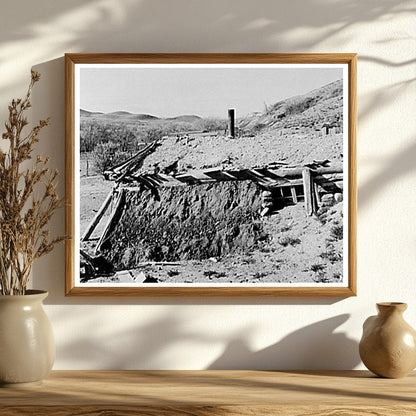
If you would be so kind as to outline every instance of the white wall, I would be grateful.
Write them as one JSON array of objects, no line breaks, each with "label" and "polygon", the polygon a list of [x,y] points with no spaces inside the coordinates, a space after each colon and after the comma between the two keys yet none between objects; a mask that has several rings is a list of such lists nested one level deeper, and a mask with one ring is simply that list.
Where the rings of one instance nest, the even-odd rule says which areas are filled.
[{"label": "white wall", "polygon": [[[213,0],[118,0],[39,0],[35,1],[15,0],[1,3],[0,29],[0,120],[5,120],[8,100],[24,94],[31,66],[42,72],[42,80],[36,87],[33,100],[33,119],[52,116],[53,125],[42,133],[41,152],[51,155],[60,172],[64,172],[64,76],[63,53],[68,52],[358,52],[358,62],[358,297],[346,299],[301,298],[251,299],[174,298],[170,299],[64,298],[64,246],[39,261],[34,269],[34,286],[51,292],[45,306],[53,324],[57,346],[55,369],[193,369],[221,368],[312,369],[348,369],[361,367],[357,349],[363,320],[375,311],[376,301],[408,301],[407,321],[416,327],[416,223],[414,215],[416,204],[416,93],[415,2],[399,0],[262,0],[252,1]],[[63,233],[63,211],[53,220],[57,231]]]}]

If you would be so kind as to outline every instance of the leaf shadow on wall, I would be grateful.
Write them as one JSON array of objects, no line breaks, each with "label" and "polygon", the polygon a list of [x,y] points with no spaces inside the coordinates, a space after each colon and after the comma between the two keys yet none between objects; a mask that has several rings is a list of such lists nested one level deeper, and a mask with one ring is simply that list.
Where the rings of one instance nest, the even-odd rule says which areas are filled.
[{"label": "leaf shadow on wall", "polygon": [[[300,368],[306,370],[353,368],[361,362],[358,353],[358,343],[342,332],[335,332],[336,328],[346,322],[351,315],[343,314],[320,321],[299,329],[291,333],[278,342],[261,350],[254,351],[249,347],[248,337],[236,338],[228,342],[221,356],[211,363],[207,369],[268,369],[272,368],[285,369],[295,369]],[[276,368],[273,363],[277,364]]]},{"label": "leaf shadow on wall", "polygon": [[[112,14],[108,2],[97,1],[91,2],[95,21],[88,25],[81,21],[72,35],[57,46],[56,55],[61,55],[63,47],[72,52],[132,52],[132,39],[138,39],[136,52],[196,51],[200,52],[227,51],[258,51],[262,48],[275,50],[308,51],[325,39],[343,31],[347,27],[360,22],[372,22],[385,15],[409,13],[408,1],[393,2],[382,0],[375,7],[373,2],[363,1],[343,3],[332,9],[318,1],[308,2],[310,13],[298,13],[305,3],[297,0],[290,3],[284,2],[264,1],[261,8],[251,2],[240,2],[238,8],[232,3],[216,1],[210,3],[181,0],[177,1],[173,13],[162,6],[163,1],[136,3],[131,2],[114,6],[120,12]],[[39,63],[34,68],[42,73],[43,79],[33,94],[33,119],[52,117],[52,124],[42,135],[39,147],[40,153],[49,154],[61,173],[59,190],[63,196],[64,148],[64,58]],[[125,304],[150,304],[201,303],[201,298],[149,299],[65,298],[63,277],[65,260],[63,245],[34,265],[35,286],[49,289],[50,295],[45,303],[98,304],[102,303]],[[392,170],[388,161],[384,162],[375,176],[359,187],[359,207],[366,205],[390,182],[415,169],[412,162],[416,157],[416,148],[412,146],[391,159]],[[391,89],[386,88],[372,94],[371,103],[359,112],[359,123],[370,118],[381,106],[388,106],[391,102]],[[302,298],[280,299],[270,298],[264,303],[283,304],[331,304],[341,299],[317,298],[313,301]],[[48,25],[44,16],[32,16],[26,8],[23,17],[27,23],[27,29],[20,34],[20,39],[30,39],[37,34],[31,31],[29,22],[38,21],[43,25]],[[54,20],[81,7],[86,3],[79,1],[60,6],[56,4],[51,12]],[[398,63],[377,57],[365,56],[363,62],[394,67],[412,65],[413,59]],[[297,27],[304,29],[323,28],[317,36],[306,37],[301,35],[288,38],[284,36]],[[64,229],[64,214],[62,209],[53,220],[53,227],[60,235]],[[205,298],[203,302],[211,304],[229,304],[231,299],[209,299]],[[397,83],[398,93],[402,94],[414,79]],[[234,299],[233,303],[257,303],[259,298]],[[197,27],[200,36],[188,37],[189,31],[195,31]],[[166,37],[166,33],[174,33],[173,37]],[[192,14],[192,18],[186,19],[187,14]],[[5,37],[0,44],[8,41]]]},{"label": "leaf shadow on wall", "polygon": [[[374,159],[369,162],[380,165],[373,175],[358,188],[358,197],[359,207],[364,208],[369,205],[372,200],[390,184],[399,180],[408,174],[415,171],[416,167],[415,163],[416,157],[416,143],[414,139],[409,141],[410,145],[400,150],[395,154],[381,161]],[[399,99],[402,95],[408,93],[409,89],[413,89],[416,81],[416,76],[415,76],[378,89],[372,92],[370,98],[364,107],[359,108],[358,117],[358,127],[362,124],[370,121],[372,116],[375,112],[383,109]],[[407,67],[413,68],[416,59],[411,59],[401,62],[397,62],[387,59],[371,56],[363,56],[359,55],[358,60],[359,64],[367,62],[378,65],[383,65],[390,69]],[[414,135],[416,132],[409,130],[409,126],[405,126],[402,130],[397,132],[397,136],[409,135]],[[380,142],[394,140],[394,138],[386,138],[380,137]],[[357,139],[359,145],[359,136]]]},{"label": "leaf shadow on wall", "polygon": [[[120,327],[109,336],[93,321],[99,317],[92,315],[88,321],[75,319],[83,327],[73,328],[71,341],[67,343],[60,337],[57,347],[60,363],[75,362],[80,368],[121,369],[137,369],[172,368],[172,361],[177,368],[185,360],[187,366],[192,368],[194,362],[208,362],[216,353],[211,353],[213,345],[225,345],[224,351],[208,365],[201,364],[206,369],[236,369],[281,370],[290,369],[315,370],[354,368],[360,361],[358,353],[358,343],[343,332],[335,332],[337,328],[345,323],[350,318],[349,314],[338,315],[312,324],[297,330],[286,336],[281,341],[256,351],[248,346],[256,327],[246,326],[229,336],[217,334],[186,325],[181,314],[167,313],[128,329]],[[63,311],[56,317],[67,329],[71,327],[74,318]],[[106,323],[113,329],[111,319]],[[179,351],[186,350],[186,357]],[[171,359],[177,354],[176,361]]]},{"label": "leaf shadow on wall", "polygon": [[414,143],[398,152],[383,163],[381,168],[369,180],[359,187],[358,191],[359,203],[363,207],[369,204],[376,196],[379,193],[387,186],[391,183],[397,181],[409,173],[413,172],[416,168],[415,164],[416,156],[416,140]]},{"label": "leaf shadow on wall", "polygon": [[[197,330],[184,328],[180,318],[171,313],[162,314],[154,319],[147,318],[144,324],[140,324],[142,317],[137,311],[128,317],[132,322],[136,318],[137,325],[124,328],[120,322],[111,322],[111,317],[106,323],[110,329],[103,328],[98,315],[90,314],[87,320],[77,317],[82,327],[73,328],[71,342],[65,342],[64,337],[58,338],[57,351],[57,357],[61,363],[77,363],[79,368],[114,369],[151,369],[169,367],[172,357],[168,355],[169,350],[177,345],[195,342],[199,344],[204,343],[210,344],[215,340],[213,336]],[[64,313],[58,313],[56,317],[61,326],[67,321],[67,329],[72,324],[68,321],[74,321],[74,316],[70,317]],[[106,332],[110,330],[111,336]]]},{"label": "leaf shadow on wall", "polygon": [[[28,67],[34,64],[33,60],[37,55],[42,63],[42,57],[60,56],[64,52],[108,52],[113,53],[152,52],[308,52],[319,49],[320,44],[330,38],[342,34],[344,42],[349,40],[346,30],[356,25],[374,22],[381,19],[413,12],[409,0],[380,0],[376,2],[369,0],[337,2],[336,6],[317,0],[310,0],[306,3],[302,0],[283,1],[263,0],[256,2],[245,0],[239,2],[219,0],[206,1],[176,0],[174,6],[163,0],[145,1],[127,0],[120,2],[101,0],[59,2],[48,0],[38,0],[35,7],[24,7],[18,2],[10,2],[0,17],[0,64],[15,61]],[[0,96],[12,85],[20,82],[16,79],[7,79],[7,83],[0,85]],[[27,42],[28,53],[22,50]],[[6,49],[2,55],[2,44]],[[18,26],[14,16],[18,16]]]}]

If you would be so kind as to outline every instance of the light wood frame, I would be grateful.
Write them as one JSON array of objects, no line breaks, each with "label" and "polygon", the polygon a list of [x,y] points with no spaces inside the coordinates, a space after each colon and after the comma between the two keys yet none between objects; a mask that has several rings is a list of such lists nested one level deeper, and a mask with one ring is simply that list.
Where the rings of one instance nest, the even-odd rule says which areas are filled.
[{"label": "light wood frame", "polygon": [[[74,54],[65,54],[66,117],[66,175],[65,179],[66,195],[66,234],[71,237],[66,241],[66,277],[65,292],[67,296],[256,296],[284,296],[347,297],[356,295],[356,133],[356,54],[349,53],[331,54]],[[74,247],[75,220],[74,216],[75,180],[74,168],[75,164],[74,142],[75,138],[75,110],[74,106],[75,90],[74,80],[75,66],[84,63],[94,64],[123,63],[164,63],[168,64],[177,63],[202,63],[206,64],[213,63],[300,64],[348,64],[348,174],[348,192],[349,200],[348,233],[349,237],[348,246],[348,263],[348,285],[342,287],[336,286],[274,287],[234,287],[230,286],[212,287],[120,287],[85,287],[77,286],[75,280]]]}]

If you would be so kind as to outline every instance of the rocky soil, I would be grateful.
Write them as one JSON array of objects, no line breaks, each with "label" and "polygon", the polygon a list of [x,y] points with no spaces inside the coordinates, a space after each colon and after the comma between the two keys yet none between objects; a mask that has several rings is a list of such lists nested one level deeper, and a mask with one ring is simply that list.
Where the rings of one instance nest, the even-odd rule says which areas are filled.
[{"label": "rocky soil", "polygon": [[[102,253],[119,271],[112,276],[95,278],[90,282],[104,282],[217,283],[328,283],[342,281],[343,215],[343,204],[329,197],[316,216],[306,217],[303,202],[274,210],[270,215],[261,218],[261,189],[253,182],[243,181],[168,188],[160,188],[156,191],[143,188],[140,192],[127,193],[126,204],[120,220],[103,247]],[[343,162],[343,133],[326,136],[321,135],[320,128],[324,121],[342,123],[342,83],[338,81],[316,91],[278,103],[265,110],[239,121],[241,137],[232,140],[223,133],[181,135],[165,137],[155,152],[146,158],[141,168],[141,173],[162,172],[173,174],[209,168],[232,169],[262,167],[274,162],[283,162],[289,165],[304,165],[313,161],[329,159],[334,166]],[[113,185],[97,177],[81,179],[81,229],[90,221]],[[90,242],[81,246],[92,255],[94,244]]]}]

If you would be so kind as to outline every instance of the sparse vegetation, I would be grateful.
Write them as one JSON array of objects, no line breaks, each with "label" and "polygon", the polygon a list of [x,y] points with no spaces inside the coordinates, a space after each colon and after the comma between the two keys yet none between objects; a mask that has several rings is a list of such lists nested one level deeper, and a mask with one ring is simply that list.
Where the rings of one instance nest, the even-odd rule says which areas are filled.
[{"label": "sparse vegetation", "polygon": [[293,223],[288,223],[290,224],[285,225],[280,228],[280,232],[282,233],[290,231],[293,227]]},{"label": "sparse vegetation", "polygon": [[272,105],[267,105],[262,113],[255,113],[241,121],[239,127],[247,131],[251,131],[258,132],[264,129],[277,128],[296,129],[300,130],[307,129],[319,131],[324,122],[337,124],[341,127],[343,118],[341,113],[343,91],[342,88],[342,81],[338,80],[327,85],[317,90],[312,91],[306,94],[278,102]]},{"label": "sparse vegetation", "polygon": [[226,273],[224,272],[220,272],[212,270],[208,270],[203,272],[204,276],[208,277],[211,281],[214,278],[218,279],[224,277],[226,277]]},{"label": "sparse vegetation", "polygon": [[326,270],[326,266],[324,264],[316,263],[312,265],[311,265],[310,269],[314,274],[314,281],[318,283],[327,283],[329,280],[327,276],[325,276],[324,271]]},{"label": "sparse vegetation", "polygon": [[341,224],[337,224],[333,226],[330,231],[330,236],[333,240],[337,241],[338,240],[342,240],[343,238],[343,225]]},{"label": "sparse vegetation", "polygon": [[185,116],[169,119],[160,119],[156,117],[150,117],[144,118],[139,115],[131,114],[123,115],[121,111],[119,117],[114,114],[98,114],[88,115],[91,114],[83,110],[81,114],[80,131],[81,140],[80,143],[80,149],[81,153],[94,151],[98,145],[103,144],[117,145],[120,151],[125,152],[132,152],[137,151],[137,146],[141,143],[148,143],[159,140],[168,135],[191,131],[203,131],[207,132],[218,131],[223,131],[227,128],[227,123],[225,119],[219,119],[211,118],[205,119],[195,116]]},{"label": "sparse vegetation", "polygon": [[314,281],[317,283],[329,283],[330,281],[330,279],[326,276],[322,274],[317,274],[319,275],[315,277]]},{"label": "sparse vegetation", "polygon": [[323,271],[327,267],[323,264],[316,263],[312,265],[311,264],[310,270],[315,274]]},{"label": "sparse vegetation", "polygon": [[196,124],[197,129],[205,132],[224,131],[227,127],[227,120],[223,119],[209,118],[205,118],[207,119],[202,119],[198,122]]},{"label": "sparse vegetation", "polygon": [[267,273],[263,272],[257,272],[253,275],[253,279],[258,280],[262,278],[267,276]]},{"label": "sparse vegetation", "polygon": [[328,247],[328,251],[324,252],[319,255],[322,259],[327,260],[332,264],[336,263],[334,262],[342,261],[342,255],[340,252],[336,251],[334,247],[333,246],[329,246],[331,247]]},{"label": "sparse vegetation", "polygon": [[301,239],[289,236],[288,236],[280,238],[279,238],[278,242],[281,246],[286,247],[290,245],[290,246],[294,246],[299,244],[301,243]]},{"label": "sparse vegetation", "polygon": [[169,277],[173,277],[179,275],[179,271],[175,269],[173,270],[168,270],[167,273]]},{"label": "sparse vegetation", "polygon": [[133,155],[133,153],[121,151],[119,146],[115,143],[111,142],[105,143],[100,143],[96,145],[94,150],[92,153],[92,157],[94,164],[95,169],[100,173],[104,172],[111,167],[126,160]]}]

